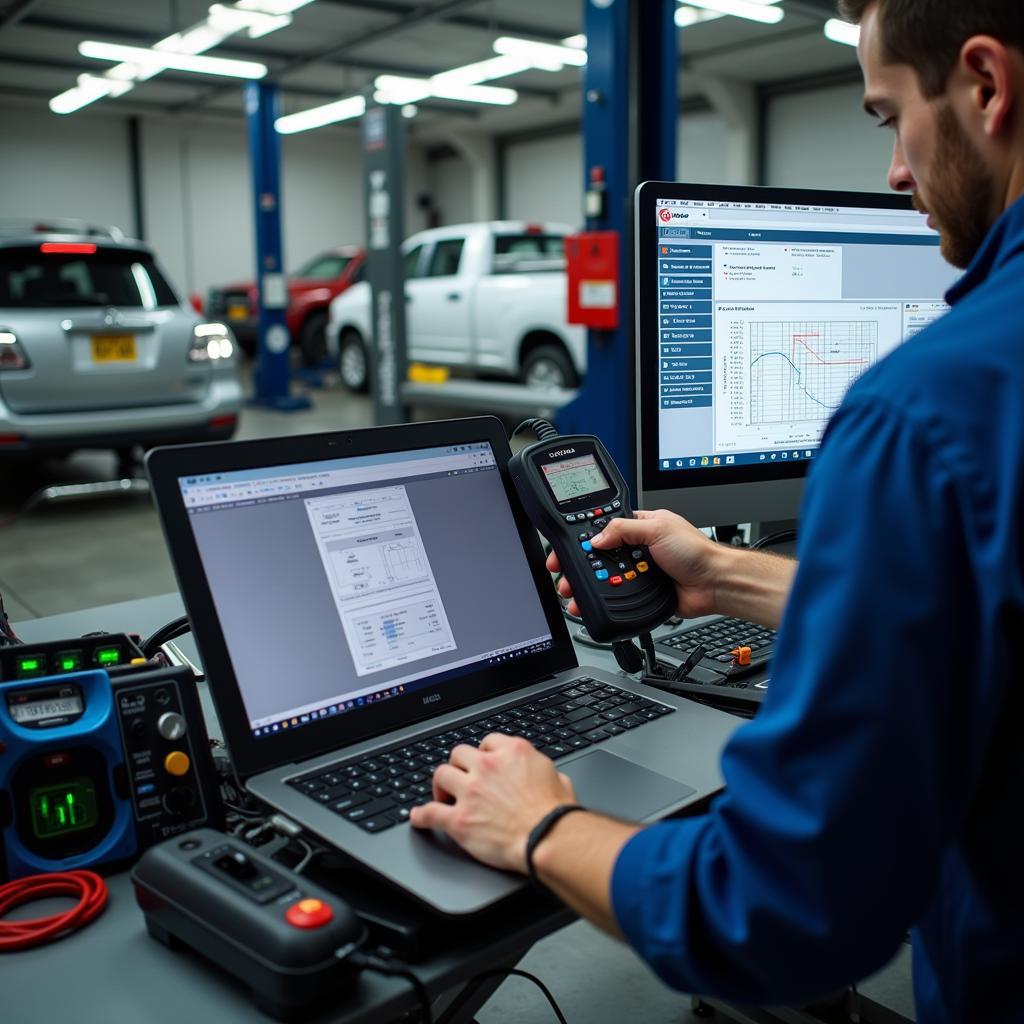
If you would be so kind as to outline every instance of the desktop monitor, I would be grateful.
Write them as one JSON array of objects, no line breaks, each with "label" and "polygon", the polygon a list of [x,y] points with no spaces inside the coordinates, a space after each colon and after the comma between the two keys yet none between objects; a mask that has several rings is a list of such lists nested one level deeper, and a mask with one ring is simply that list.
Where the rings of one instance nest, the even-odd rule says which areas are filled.
[{"label": "desktop monitor", "polygon": [[805,476],[827,422],[851,384],[864,370],[947,311],[943,296],[958,274],[940,255],[939,237],[905,195],[645,182],[636,190],[635,219],[638,507],[674,509],[698,526],[796,519]]}]

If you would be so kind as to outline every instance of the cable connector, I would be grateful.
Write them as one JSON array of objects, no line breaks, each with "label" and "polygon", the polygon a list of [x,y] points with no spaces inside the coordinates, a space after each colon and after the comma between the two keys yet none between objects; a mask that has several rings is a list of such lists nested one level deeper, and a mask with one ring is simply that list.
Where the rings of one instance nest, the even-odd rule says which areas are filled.
[{"label": "cable connector", "polygon": [[269,818],[268,823],[277,833],[290,839],[296,839],[300,837],[302,833],[302,827],[281,813],[275,813]]}]

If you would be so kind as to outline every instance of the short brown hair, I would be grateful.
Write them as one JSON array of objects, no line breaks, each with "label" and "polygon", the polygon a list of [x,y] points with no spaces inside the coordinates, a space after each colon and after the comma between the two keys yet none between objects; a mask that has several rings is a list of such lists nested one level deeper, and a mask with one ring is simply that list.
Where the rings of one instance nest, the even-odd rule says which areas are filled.
[{"label": "short brown hair", "polygon": [[991,35],[1007,45],[1024,51],[1024,4],[1019,0],[838,0],[840,15],[850,21],[859,24],[869,6],[877,2],[885,54],[890,61],[910,65],[918,74],[924,95],[932,97],[942,93],[957,63],[962,45],[974,35]]}]

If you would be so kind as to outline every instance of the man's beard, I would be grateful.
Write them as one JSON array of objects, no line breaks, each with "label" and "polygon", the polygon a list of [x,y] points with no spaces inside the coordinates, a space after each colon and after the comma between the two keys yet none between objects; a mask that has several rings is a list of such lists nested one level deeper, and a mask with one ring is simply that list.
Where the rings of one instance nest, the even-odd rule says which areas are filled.
[{"label": "man's beard", "polygon": [[949,106],[944,104],[937,113],[937,141],[933,164],[937,177],[941,176],[941,185],[934,180],[929,183],[927,195],[922,199],[920,193],[914,193],[913,200],[918,211],[931,213],[940,232],[942,253],[953,266],[963,269],[969,265],[980,248],[992,225],[995,189],[994,178]]}]

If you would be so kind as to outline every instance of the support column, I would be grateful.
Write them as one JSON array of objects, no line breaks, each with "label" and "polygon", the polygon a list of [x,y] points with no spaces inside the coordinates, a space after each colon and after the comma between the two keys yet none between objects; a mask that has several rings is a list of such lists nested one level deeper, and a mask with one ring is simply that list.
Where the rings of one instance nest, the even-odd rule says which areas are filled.
[{"label": "support column", "polygon": [[367,354],[376,424],[402,423],[408,421],[408,409],[403,398],[403,386],[407,377],[406,304],[401,246],[404,236],[404,180],[405,126],[400,107],[391,104],[375,105],[369,100],[362,122],[363,157],[367,219],[366,279],[371,288],[371,351]]},{"label": "support column", "polygon": [[635,444],[635,384],[637,369],[634,356],[633,191],[644,179],[671,180],[675,177],[678,88],[677,32],[674,22],[675,0],[653,0],[632,4],[627,0],[584,0],[584,22],[588,54],[583,90],[584,190],[590,188],[596,174],[604,181],[604,207],[600,215],[587,218],[587,230],[614,230],[620,235],[620,325],[615,331],[589,331],[587,373],[577,398],[559,412],[557,423],[562,433],[592,433],[600,436],[636,495]]},{"label": "support column", "polygon": [[309,397],[290,395],[290,338],[285,319],[288,297],[287,281],[283,265],[280,199],[280,143],[274,124],[278,115],[278,88],[273,82],[247,82],[245,94],[253,188],[256,252],[256,276],[259,300],[259,332],[253,403],[284,411],[306,409],[312,406]]}]

